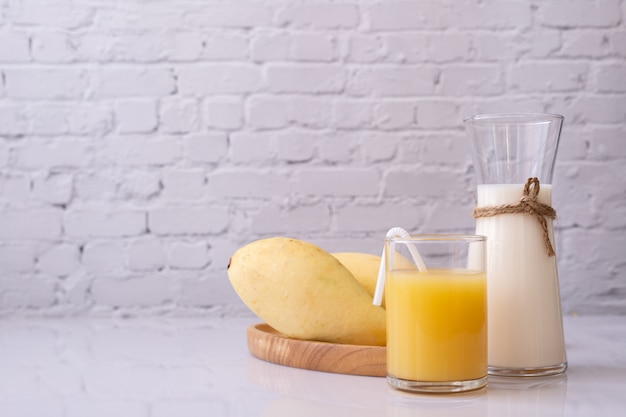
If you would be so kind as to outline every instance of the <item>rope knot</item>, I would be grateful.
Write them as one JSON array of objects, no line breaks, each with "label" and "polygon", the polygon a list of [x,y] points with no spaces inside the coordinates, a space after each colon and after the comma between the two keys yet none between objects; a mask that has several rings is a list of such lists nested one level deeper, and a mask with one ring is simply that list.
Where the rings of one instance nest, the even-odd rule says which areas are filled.
[{"label": "rope knot", "polygon": [[536,197],[532,197],[527,195],[525,195],[520,198],[520,203],[524,205],[525,206],[531,206],[535,201],[536,203]]},{"label": "rope knot", "polygon": [[523,194],[518,203],[489,207],[474,208],[473,218],[477,219],[483,217],[490,217],[501,214],[526,213],[536,217],[543,231],[544,243],[547,249],[549,256],[554,256],[555,252],[550,240],[547,222],[546,218],[552,219],[556,218],[556,211],[550,206],[539,202],[537,199],[540,189],[540,182],[535,176],[527,180],[524,187]]},{"label": "rope knot", "polygon": [[533,177],[528,179],[524,187],[524,193],[523,191],[524,196],[527,196],[533,199],[536,199],[539,193],[540,189],[540,185],[539,180],[535,177]]}]

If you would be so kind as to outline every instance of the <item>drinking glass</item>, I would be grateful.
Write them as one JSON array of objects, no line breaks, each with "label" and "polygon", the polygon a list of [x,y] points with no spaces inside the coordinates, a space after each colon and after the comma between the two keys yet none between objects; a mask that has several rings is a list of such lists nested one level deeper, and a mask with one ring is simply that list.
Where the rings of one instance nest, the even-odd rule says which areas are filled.
[{"label": "drinking glass", "polygon": [[485,236],[449,235],[412,235],[408,237],[388,237],[385,241],[385,295],[387,318],[387,380],[390,385],[401,390],[436,393],[458,392],[479,389],[487,384],[487,289],[485,269]]}]

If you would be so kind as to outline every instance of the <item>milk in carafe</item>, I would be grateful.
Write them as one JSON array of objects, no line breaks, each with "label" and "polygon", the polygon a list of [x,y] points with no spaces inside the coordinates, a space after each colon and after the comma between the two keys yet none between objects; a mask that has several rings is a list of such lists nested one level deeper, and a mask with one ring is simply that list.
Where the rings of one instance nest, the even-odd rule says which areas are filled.
[{"label": "milk in carafe", "polygon": [[[543,241],[543,233],[535,217],[524,213],[516,213],[476,219],[476,234],[487,236],[488,330],[488,361],[490,369],[505,368],[542,368],[564,365],[566,361],[564,345],[556,257],[547,254]],[[482,184],[477,187],[477,207],[494,206],[518,202],[522,196],[524,184]],[[542,183],[538,196],[539,203],[551,205],[551,185]],[[554,245],[552,220],[548,220],[548,233]]]},{"label": "milk in carafe", "polygon": [[488,337],[488,366],[490,375],[530,377],[553,375],[564,372],[567,368],[563,331],[553,225],[556,212],[551,206],[552,177],[564,116],[555,114],[521,113],[475,115],[464,120],[467,135],[471,149],[477,183],[477,202],[474,214],[476,221],[476,233],[487,237]]}]

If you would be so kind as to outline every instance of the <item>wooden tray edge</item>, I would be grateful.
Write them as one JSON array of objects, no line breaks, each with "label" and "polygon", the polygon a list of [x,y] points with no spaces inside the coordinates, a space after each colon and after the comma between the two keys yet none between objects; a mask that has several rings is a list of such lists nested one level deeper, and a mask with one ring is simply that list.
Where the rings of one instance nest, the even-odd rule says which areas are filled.
[{"label": "wooden tray edge", "polygon": [[386,376],[386,348],[382,346],[347,345],[295,339],[284,336],[265,323],[249,325],[246,334],[248,349],[254,357],[269,362],[291,367],[334,373],[353,375],[382,377]]}]

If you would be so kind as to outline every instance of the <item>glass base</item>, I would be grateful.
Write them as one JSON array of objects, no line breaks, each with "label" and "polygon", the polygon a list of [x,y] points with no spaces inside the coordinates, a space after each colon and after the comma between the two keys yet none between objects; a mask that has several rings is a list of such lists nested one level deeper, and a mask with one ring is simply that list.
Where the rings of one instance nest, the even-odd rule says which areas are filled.
[{"label": "glass base", "polygon": [[486,387],[488,378],[487,376],[477,379],[461,381],[421,381],[405,380],[389,375],[386,378],[389,385],[397,389],[405,391],[425,393],[455,393],[476,390]]},{"label": "glass base", "polygon": [[495,376],[518,377],[541,377],[561,374],[567,370],[567,362],[563,362],[563,363],[556,365],[544,367],[528,368],[513,368],[492,366],[488,366],[488,374]]}]

